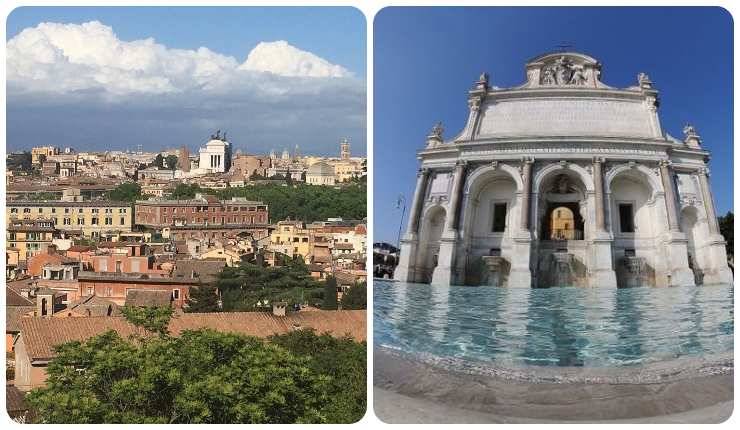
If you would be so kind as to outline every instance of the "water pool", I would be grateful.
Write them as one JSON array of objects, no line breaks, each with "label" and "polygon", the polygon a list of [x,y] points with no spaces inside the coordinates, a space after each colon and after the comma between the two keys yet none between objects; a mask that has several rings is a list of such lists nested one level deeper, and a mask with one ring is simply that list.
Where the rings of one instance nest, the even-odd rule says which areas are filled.
[{"label": "water pool", "polygon": [[430,354],[438,357],[480,361],[508,367],[545,366],[589,367],[615,367],[645,364],[692,356],[698,357],[729,352],[733,350],[733,285],[719,285],[693,287],[609,289],[564,287],[544,289],[442,286],[381,281],[374,281],[373,309],[374,345],[413,354]]}]

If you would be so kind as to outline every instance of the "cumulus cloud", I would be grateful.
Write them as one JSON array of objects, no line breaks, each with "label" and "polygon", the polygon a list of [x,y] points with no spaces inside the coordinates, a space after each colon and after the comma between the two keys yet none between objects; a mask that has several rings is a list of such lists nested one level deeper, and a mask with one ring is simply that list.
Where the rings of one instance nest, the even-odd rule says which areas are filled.
[{"label": "cumulus cloud", "polygon": [[287,77],[341,78],[352,76],[349,71],[309,52],[303,51],[284,41],[259,43],[249,54],[245,62],[240,66],[235,58],[217,53],[202,46],[196,50],[170,49],[151,38],[132,41],[121,41],[111,28],[97,21],[80,24],[42,23],[35,27],[25,29],[7,43],[7,77],[12,86],[18,90],[61,92],[96,89],[115,95],[136,93],[159,94],[188,91],[194,89],[219,89],[225,84],[243,83],[250,78],[249,72],[265,72]]},{"label": "cumulus cloud", "polygon": [[194,49],[171,49],[150,38],[132,41],[119,40],[112,28],[95,20],[82,24],[44,23],[25,29],[7,42],[7,71],[8,149],[19,149],[30,145],[49,143],[91,149],[135,147],[139,143],[157,148],[184,144],[195,148],[216,128],[226,129],[239,147],[252,152],[299,145],[307,151],[333,153],[341,136],[355,136],[355,149],[365,147],[366,83],[344,68],[283,41],[261,43],[252,49],[243,63],[205,47]]},{"label": "cumulus cloud", "polygon": [[341,66],[332,64],[325,60],[309,52],[303,51],[291,45],[285,41],[278,41],[274,42],[261,42],[251,51],[246,60],[239,69],[273,73],[282,76],[334,77],[345,77],[352,76],[350,72]]}]

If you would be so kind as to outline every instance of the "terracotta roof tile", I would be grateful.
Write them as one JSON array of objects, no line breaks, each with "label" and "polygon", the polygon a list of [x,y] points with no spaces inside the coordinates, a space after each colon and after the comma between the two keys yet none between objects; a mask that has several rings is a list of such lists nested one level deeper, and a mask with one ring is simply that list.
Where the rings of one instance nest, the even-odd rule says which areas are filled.
[{"label": "terracotta roof tile", "polygon": [[33,306],[35,302],[23,296],[13,289],[6,287],[6,306]]},{"label": "terracotta roof tile", "polygon": [[[290,313],[284,317],[278,317],[266,312],[204,313],[181,314],[173,316],[169,326],[171,334],[177,335],[185,330],[194,330],[202,328],[208,328],[224,332],[232,332],[264,338],[272,335],[288,333],[297,329],[313,329],[318,333],[328,332],[335,336],[349,335],[358,341],[367,341],[366,310],[345,310],[343,311],[326,311]],[[122,317],[99,317],[54,319],[33,317],[21,319],[21,334],[29,356],[33,360],[54,358],[53,346],[59,344],[76,340],[82,341],[111,329],[115,330],[124,338],[134,333],[145,334],[145,332],[129,323]]]}]

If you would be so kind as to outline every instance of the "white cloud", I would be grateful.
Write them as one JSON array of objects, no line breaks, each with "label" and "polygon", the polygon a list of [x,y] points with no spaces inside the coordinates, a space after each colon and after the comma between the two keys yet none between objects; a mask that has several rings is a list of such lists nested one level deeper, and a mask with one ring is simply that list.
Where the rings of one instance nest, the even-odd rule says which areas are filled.
[{"label": "white cloud", "polygon": [[263,72],[268,72],[283,76],[298,77],[348,77],[352,74],[341,66],[332,64],[326,60],[309,52],[303,51],[291,45],[284,40],[272,42],[261,42],[250,52],[245,62],[241,65],[239,69]]},{"label": "white cloud", "polygon": [[[248,86],[267,80],[255,72],[266,72],[285,77],[339,78],[352,76],[350,72],[313,54],[294,47],[284,41],[259,43],[249,54],[246,61],[240,66],[235,58],[214,52],[204,47],[194,50],[172,49],[157,43],[151,38],[129,42],[118,39],[112,28],[97,21],[81,24],[42,23],[35,27],[26,29],[7,42],[7,77],[11,89],[22,91],[64,93],[82,90],[97,90],[112,96],[135,94],[155,94],[176,93],[192,90],[225,90],[224,84]],[[283,92],[287,88],[273,88],[273,91]]]},{"label": "white cloud", "polygon": [[270,149],[291,148],[297,143],[308,152],[336,154],[339,139],[345,135],[353,139],[353,151],[361,153],[365,143],[366,88],[364,80],[353,77],[350,72],[319,57],[291,46],[286,42],[263,43],[254,48],[244,63],[204,47],[192,50],[171,49],[150,39],[122,42],[110,27],[94,21],[82,24],[45,23],[24,30],[7,42],[7,148],[26,149],[30,145],[52,144],[87,149],[131,148],[140,143],[153,149],[184,145],[196,148],[217,128],[228,131],[239,149],[262,154]]}]

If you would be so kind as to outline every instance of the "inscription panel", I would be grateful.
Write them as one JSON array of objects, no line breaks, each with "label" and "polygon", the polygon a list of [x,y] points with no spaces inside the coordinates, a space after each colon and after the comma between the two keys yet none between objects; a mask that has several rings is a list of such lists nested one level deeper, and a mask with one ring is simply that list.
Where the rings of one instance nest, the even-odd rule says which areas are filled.
[{"label": "inscription panel", "polygon": [[448,173],[439,173],[434,177],[431,188],[430,194],[447,194],[450,182],[451,177],[452,175]]},{"label": "inscription panel", "polygon": [[652,132],[650,113],[641,102],[628,100],[570,99],[552,98],[554,99],[504,100],[488,105],[482,115],[479,136],[587,136],[656,137]]}]

